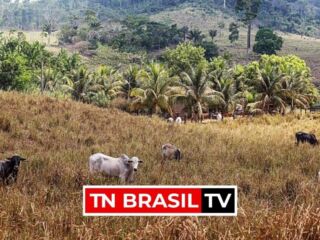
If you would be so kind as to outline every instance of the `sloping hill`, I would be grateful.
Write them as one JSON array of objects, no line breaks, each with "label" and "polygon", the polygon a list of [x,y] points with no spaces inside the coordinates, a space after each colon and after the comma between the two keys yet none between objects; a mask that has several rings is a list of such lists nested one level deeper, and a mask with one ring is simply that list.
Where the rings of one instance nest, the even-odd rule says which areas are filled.
[{"label": "sloping hill", "polygon": [[[253,54],[247,55],[246,43],[247,31],[245,27],[241,25],[240,32],[240,36],[239,41],[234,44],[231,44],[228,39],[229,33],[228,27],[231,22],[236,21],[236,19],[227,14],[225,14],[218,9],[213,9],[209,12],[204,9],[191,7],[188,5],[184,5],[184,7],[163,11],[153,15],[150,18],[155,21],[170,24],[176,24],[180,27],[187,26],[191,29],[199,29],[208,36],[209,30],[215,29],[219,31],[215,41],[221,50],[226,51],[232,54],[232,60],[236,63],[246,63],[252,60],[259,58]],[[308,65],[311,67],[314,79],[319,85],[320,75],[320,58],[318,57],[320,53],[320,39],[282,32],[277,33],[282,36],[284,40],[283,50],[278,53],[281,55],[294,54],[307,61]],[[252,42],[254,40],[257,28],[256,26],[252,32]],[[221,21],[226,26],[220,30],[218,26]]]},{"label": "sloping hill", "polygon": [[[0,92],[1,115],[0,120],[0,149],[2,158],[17,152],[30,160],[22,164],[17,184],[8,187],[0,186],[0,239],[7,239],[187,239],[233,239],[237,238],[252,239],[266,238],[271,239],[294,239],[300,236],[310,239],[318,239],[320,235],[319,228],[320,210],[320,188],[315,179],[315,172],[320,169],[320,161],[317,147],[303,146],[297,148],[294,144],[293,133],[299,130],[312,131],[319,134],[320,128],[313,116],[264,117],[255,119],[200,125],[190,124],[179,126],[172,126],[156,118],[136,117],[114,110],[100,109],[92,106],[70,101],[61,101],[45,97],[24,95],[16,93]],[[117,179],[110,179],[99,176],[89,176],[87,168],[87,159],[90,154],[99,151],[115,156],[125,153],[131,156],[135,155],[144,160],[137,174],[135,184],[157,185],[162,184],[235,184],[239,186],[239,216],[235,218],[189,218],[144,217],[126,218],[122,217],[96,218],[82,218],[82,184],[118,184]],[[162,170],[160,164],[160,146],[168,141],[179,146],[183,152],[183,160],[179,162],[171,161],[166,163]]]}]

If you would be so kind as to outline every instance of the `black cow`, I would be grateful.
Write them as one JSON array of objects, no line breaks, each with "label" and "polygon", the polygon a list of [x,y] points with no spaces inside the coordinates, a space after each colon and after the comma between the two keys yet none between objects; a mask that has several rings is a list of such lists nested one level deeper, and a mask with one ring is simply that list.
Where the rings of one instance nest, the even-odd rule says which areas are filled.
[{"label": "black cow", "polygon": [[12,179],[15,183],[17,180],[18,172],[19,170],[20,162],[26,160],[26,159],[21,157],[17,155],[14,155],[6,160],[0,161],[0,181],[1,181],[5,184],[9,184],[9,180]]},{"label": "black cow", "polygon": [[310,134],[302,132],[297,132],[296,135],[296,141],[297,141],[296,143],[298,146],[300,142],[303,143],[307,142],[312,145],[318,145],[319,143],[315,135],[314,134]]}]

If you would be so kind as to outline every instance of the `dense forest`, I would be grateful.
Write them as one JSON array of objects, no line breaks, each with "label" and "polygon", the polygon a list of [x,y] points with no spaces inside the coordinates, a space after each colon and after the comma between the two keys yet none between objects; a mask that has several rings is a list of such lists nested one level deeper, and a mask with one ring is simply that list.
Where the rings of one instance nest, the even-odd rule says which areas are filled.
[{"label": "dense forest", "polygon": [[[1,7],[0,10],[0,26],[8,28],[13,28],[23,30],[40,29],[45,22],[54,20],[56,24],[61,25],[67,22],[71,16],[84,16],[86,10],[89,9],[96,11],[101,21],[114,20],[122,20],[129,15],[136,14],[141,14],[148,15],[183,4],[187,4],[206,9],[209,14],[211,9],[218,9],[231,16],[235,15],[235,10],[236,0],[203,0],[199,1],[185,0],[147,0],[93,0],[68,0],[64,1],[58,0],[47,0],[29,1],[31,0],[17,1],[0,0]],[[261,6],[258,16],[257,24],[285,31],[290,32],[313,36],[319,36],[320,4],[318,0],[281,0],[277,1],[263,0]]]}]

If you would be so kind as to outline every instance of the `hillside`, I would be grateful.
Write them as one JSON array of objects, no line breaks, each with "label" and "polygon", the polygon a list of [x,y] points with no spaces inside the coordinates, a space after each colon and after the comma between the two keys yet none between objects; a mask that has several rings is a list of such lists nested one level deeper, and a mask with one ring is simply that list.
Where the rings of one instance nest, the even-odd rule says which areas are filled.
[{"label": "hillside", "polygon": [[[202,9],[190,7],[188,5],[182,8],[177,8],[160,12],[150,17],[150,19],[159,22],[169,24],[176,24],[180,27],[187,26],[191,29],[199,29],[208,36],[209,30],[218,29],[218,34],[215,40],[221,51],[226,52],[226,51],[232,54],[232,60],[236,63],[246,63],[253,59],[259,58],[252,53],[248,58],[246,46],[246,28],[241,25],[239,41],[234,44],[231,44],[228,39],[229,34],[228,27],[231,22],[236,21],[236,19],[232,17],[224,15],[222,11],[212,11],[209,13]],[[296,34],[292,34],[283,32],[277,32],[284,40],[284,44],[282,50],[278,53],[281,55],[294,54],[304,59],[308,64],[312,70],[315,82],[319,83],[320,77],[320,61],[319,57],[320,49],[320,39],[312,37],[301,36]],[[225,22],[225,28],[220,30],[218,26],[219,22]],[[252,42],[254,40],[257,29],[256,26],[252,33]]]},{"label": "hillside", "polygon": [[[319,115],[290,115],[286,117],[264,117],[198,125],[189,123],[181,126],[172,126],[157,118],[136,117],[111,109],[102,109],[71,101],[59,101],[48,97],[27,95],[10,92],[0,92],[0,102],[2,113],[0,117],[0,141],[1,159],[15,152],[27,157],[29,161],[22,163],[17,184],[7,187],[0,187],[0,239],[7,239],[171,239],[298,239],[320,239],[319,225],[320,213],[320,189],[315,176],[320,167],[319,151],[318,147],[303,146],[295,147],[293,134],[299,130],[310,131],[320,135]],[[101,152],[115,156],[125,153],[131,156],[135,155],[144,160],[137,174],[135,184],[148,185],[168,184],[169,185],[234,184],[239,186],[239,214],[238,218],[144,217],[128,218],[120,217],[98,218],[82,217],[82,184],[118,184],[117,179],[107,179],[101,176],[89,176],[87,168],[87,158],[92,152]],[[167,162],[162,170],[160,166],[160,146],[168,141],[179,146],[183,153],[183,160],[179,162]]]},{"label": "hillside", "polygon": [[[83,16],[88,9],[93,10],[98,13],[100,19],[104,21],[116,20],[120,20],[129,15],[147,15],[151,16],[159,12],[173,9],[174,8],[178,9],[182,8],[186,5],[196,9],[201,9],[211,14],[222,10],[225,16],[235,16],[234,8],[236,0],[227,0],[224,8],[224,0],[173,0],[161,0],[163,1],[151,0],[147,1],[141,0],[79,0],[78,1],[70,0],[63,1],[55,0],[19,1],[1,1],[0,3],[3,7],[0,12],[0,27],[10,28],[14,28],[22,30],[39,30],[46,21],[53,21],[59,25],[66,23],[72,18],[76,17]],[[258,18],[258,24],[274,28],[282,31],[312,36],[320,36],[319,25],[320,6],[318,0],[280,0],[276,1],[266,0],[262,0],[260,11]]]}]

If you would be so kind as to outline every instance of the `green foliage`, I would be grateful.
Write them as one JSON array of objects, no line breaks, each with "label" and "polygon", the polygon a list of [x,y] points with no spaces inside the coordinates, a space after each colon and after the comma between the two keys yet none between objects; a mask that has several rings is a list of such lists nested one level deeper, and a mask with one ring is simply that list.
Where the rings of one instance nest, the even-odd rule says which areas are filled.
[{"label": "green foliage", "polygon": [[204,50],[205,48],[205,57],[208,61],[209,60],[214,57],[217,57],[219,54],[219,50],[218,46],[214,43],[210,41],[211,42],[207,41],[204,41],[198,45],[201,46]]},{"label": "green foliage", "polygon": [[12,35],[8,38],[0,38],[0,88],[6,90],[12,89],[17,90],[26,90],[42,86],[44,91],[54,91],[61,88],[60,87],[63,83],[64,79],[68,77],[72,71],[80,66],[80,60],[78,55],[72,55],[70,56],[63,50],[56,56],[46,50],[45,51],[45,46],[37,42],[31,44],[26,41],[24,35],[18,32],[17,36]]},{"label": "green foliage", "polygon": [[52,20],[48,21],[42,26],[42,31],[46,34],[48,35],[48,45],[50,45],[50,37],[53,32],[57,31],[55,22]]},{"label": "green foliage", "polygon": [[164,24],[149,21],[148,19],[139,17],[130,17],[125,20],[122,23],[124,27],[121,31],[116,33],[116,36],[111,39],[110,44],[111,45],[123,51],[128,51],[128,52],[145,50],[144,51],[160,50],[170,45],[175,45],[184,40],[184,33],[182,29],[177,28],[177,25],[168,26]]},{"label": "green foliage", "polygon": [[201,118],[203,111],[203,104],[212,104],[223,101],[223,96],[212,88],[211,76],[206,63],[203,62],[195,67],[191,67],[185,71],[180,74],[181,82],[182,87],[185,89],[185,94],[179,97],[183,99],[185,103],[189,103],[189,107],[191,107],[192,111],[197,114],[199,119]]},{"label": "green foliage", "polygon": [[231,24],[230,22],[229,29],[229,33],[230,31],[229,38],[230,42],[233,43],[239,40],[239,25],[236,23],[232,22]]},{"label": "green foliage", "polygon": [[236,4],[235,8],[237,13],[240,20],[247,24],[249,23],[257,17],[261,3],[261,0],[236,0]]},{"label": "green foliage", "polygon": [[210,38],[211,36],[212,42],[214,39],[217,35],[217,30],[210,30],[209,33]]},{"label": "green foliage", "polygon": [[152,63],[147,65],[145,71],[144,69],[139,72],[137,77],[139,80],[139,84],[142,88],[134,88],[131,93],[131,97],[133,97],[133,100],[131,104],[131,109],[137,109],[137,106],[140,107],[146,108],[150,114],[164,112],[173,113],[169,104],[171,95],[170,86],[174,84],[174,79],[170,77],[168,72],[164,66],[160,64],[156,63]]},{"label": "green foliage", "polygon": [[205,61],[205,49],[201,47],[197,47],[190,43],[181,43],[174,49],[167,50],[164,57],[168,64],[173,74],[176,74],[189,68],[190,68],[190,66],[194,67]]},{"label": "green foliage", "polygon": [[[225,112],[234,111],[236,104],[241,104],[243,108],[253,112],[257,111],[269,113],[278,112],[284,112],[288,107],[308,109],[318,98],[318,91],[312,82],[311,71],[304,61],[298,57],[291,55],[282,57],[273,55],[262,55],[260,60],[252,62],[245,66],[239,65],[231,67],[229,59],[221,57],[214,57],[206,55],[209,48],[196,45],[190,42],[181,43],[176,48],[167,50],[164,55],[163,63],[151,63],[139,68],[142,64],[132,65],[127,68],[120,67],[121,57],[114,66],[103,65],[93,68],[83,63],[77,54],[72,55],[63,50],[55,55],[45,50],[45,46],[37,42],[32,44],[26,42],[24,35],[20,33],[13,34],[8,38],[0,38],[0,88],[6,90],[34,90],[39,89],[43,92],[52,93],[57,96],[69,96],[75,100],[93,104],[102,107],[107,107],[116,99],[129,105],[121,104],[125,110],[129,106],[131,111],[141,111],[153,114],[172,113],[173,105],[179,102],[183,103],[186,109],[200,117],[204,109],[219,110]],[[214,44],[213,42],[202,41],[199,45]],[[137,24],[135,20],[128,24]],[[128,60],[125,64],[134,63]]]},{"label": "green foliage", "polygon": [[202,33],[199,29],[193,29],[195,30],[190,30],[189,32],[188,39],[189,39],[195,44],[199,44],[205,39],[205,35],[203,34]]},{"label": "green foliage", "polygon": [[0,38],[0,89],[8,90],[10,89],[23,90],[32,84],[34,74],[36,70],[40,63],[40,56],[49,56],[49,53],[45,51],[43,46],[42,46],[37,43],[31,44],[25,41],[25,36],[18,32],[18,37]]},{"label": "green foliage", "polygon": [[250,105],[251,109],[259,109],[266,112],[278,111],[283,112],[288,104],[293,109],[297,107],[306,109],[318,98],[318,91],[312,83],[310,71],[305,62],[297,56],[290,55],[284,57],[263,55],[260,61],[249,64],[246,68],[246,77],[253,80],[248,81],[247,84],[252,87],[252,92],[255,97],[255,102]]},{"label": "green foliage", "polygon": [[[218,9],[223,10],[224,14],[229,14],[234,16],[234,6],[237,6],[237,12],[241,19],[250,18],[254,15],[249,12],[256,12],[256,0],[226,0],[226,9],[223,8],[223,1],[199,0],[151,0],[147,1],[137,0],[96,0],[92,1],[82,0],[67,0],[63,1],[59,0],[32,1],[28,0],[24,1],[15,1],[1,0],[0,22],[0,26],[6,28],[13,28],[25,30],[35,29],[40,30],[45,22],[49,19],[54,19],[58,26],[66,25],[70,16],[73,18],[72,28],[79,26],[77,18],[85,18],[89,10],[95,12],[96,19],[88,18],[92,27],[99,27],[100,23],[106,20],[110,21],[123,19],[128,16],[145,15],[149,15],[178,6],[183,3],[188,3],[193,6],[204,9],[209,12],[213,9]],[[299,1],[291,0],[283,0],[275,1],[261,0],[260,12],[257,16],[261,25],[285,31],[313,36],[315,35],[319,36],[319,22],[320,6],[317,0],[303,0]]]},{"label": "green foliage", "polygon": [[283,39],[275,34],[271,29],[266,28],[262,28],[257,32],[255,40],[256,42],[253,48],[253,51],[260,54],[267,54],[271,55],[272,54],[276,54],[276,50],[277,51],[281,50],[283,43]]}]

